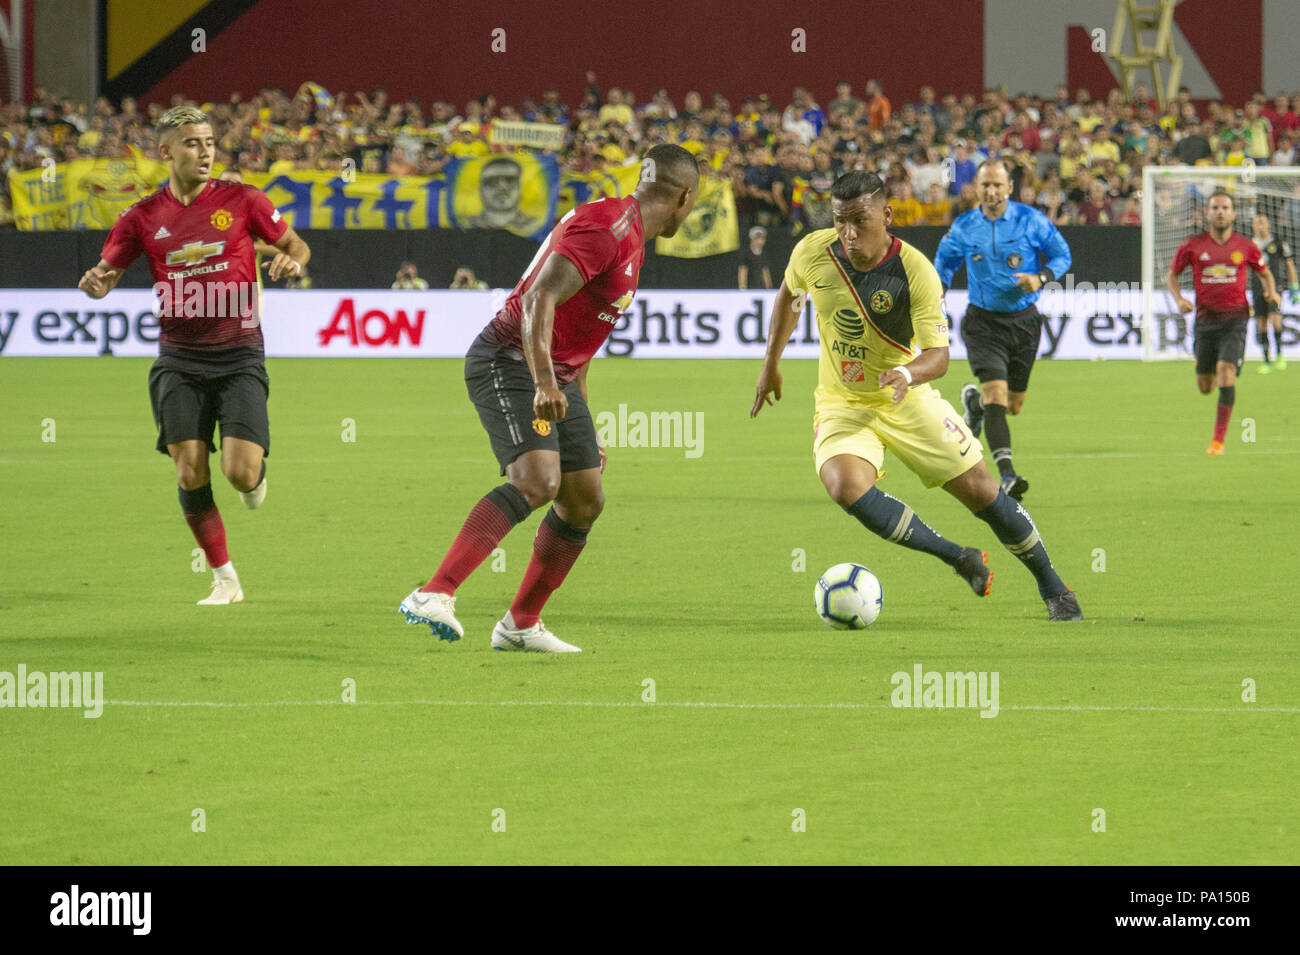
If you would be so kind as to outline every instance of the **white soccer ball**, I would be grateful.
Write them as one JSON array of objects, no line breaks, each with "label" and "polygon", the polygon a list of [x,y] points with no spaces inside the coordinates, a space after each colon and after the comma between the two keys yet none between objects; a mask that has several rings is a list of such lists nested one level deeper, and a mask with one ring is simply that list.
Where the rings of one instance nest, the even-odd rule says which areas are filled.
[{"label": "white soccer ball", "polygon": [[818,615],[826,624],[836,629],[864,629],[876,620],[882,608],[882,588],[876,576],[866,568],[854,563],[841,563],[830,568],[819,578],[815,586],[815,604]]}]

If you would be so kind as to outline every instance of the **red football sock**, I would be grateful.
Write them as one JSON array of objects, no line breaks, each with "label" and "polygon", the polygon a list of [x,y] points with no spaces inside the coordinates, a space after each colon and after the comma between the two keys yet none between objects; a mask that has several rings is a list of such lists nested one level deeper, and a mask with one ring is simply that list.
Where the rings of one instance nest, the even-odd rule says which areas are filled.
[{"label": "red football sock", "polygon": [[184,515],[197,542],[205,553],[210,568],[221,567],[229,562],[225,530],[218,508],[214,505],[201,513],[188,513]]},{"label": "red football sock", "polygon": [[516,628],[524,629],[537,623],[541,610],[554,590],[559,588],[584,548],[589,528],[576,528],[564,521],[551,509],[541,523],[534,544],[534,551],[515,599],[509,610]]},{"label": "red football sock", "polygon": [[506,484],[492,490],[474,506],[434,576],[420,591],[453,595],[458,587],[492,552],[513,527],[529,515],[530,510],[521,492],[511,484]]},{"label": "red football sock", "polygon": [[[1234,405],[1231,401],[1224,403],[1222,399],[1227,388],[1220,388],[1220,402],[1216,407],[1216,420],[1213,440],[1222,443],[1225,439],[1227,429]],[[1235,392],[1235,388],[1231,389]]]}]

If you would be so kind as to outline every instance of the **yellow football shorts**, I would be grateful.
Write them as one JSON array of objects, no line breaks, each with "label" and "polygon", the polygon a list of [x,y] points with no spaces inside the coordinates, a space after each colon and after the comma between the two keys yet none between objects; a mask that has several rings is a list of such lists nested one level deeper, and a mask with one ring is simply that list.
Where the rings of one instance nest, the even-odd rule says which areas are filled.
[{"label": "yellow football shorts", "polygon": [[841,404],[817,406],[815,414],[814,451],[817,474],[829,458],[844,454],[854,455],[871,463],[881,479],[886,474],[882,467],[886,449],[920,478],[926,487],[939,486],[962,474],[982,459],[982,450],[959,414],[934,388],[912,389],[900,405],[880,407],[849,406]]}]

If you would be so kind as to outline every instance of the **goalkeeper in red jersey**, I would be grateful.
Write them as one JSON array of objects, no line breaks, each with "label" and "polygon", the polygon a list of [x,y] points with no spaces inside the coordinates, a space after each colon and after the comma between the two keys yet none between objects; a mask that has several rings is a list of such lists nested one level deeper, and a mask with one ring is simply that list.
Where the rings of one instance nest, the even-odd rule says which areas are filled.
[{"label": "goalkeeper in red jersey", "polygon": [[605,459],[587,403],[586,379],[589,363],[633,300],[649,238],[674,235],[694,206],[700,173],[694,157],[679,146],[662,143],[647,152],[639,185],[629,198],[602,198],[572,210],[554,227],[500,311],[473,342],[464,366],[467,387],[506,481],[492,490],[475,505],[432,579],[403,599],[398,609],[411,624],[426,624],[439,639],[457,640],[465,631],[454,615],[455,590],[513,528],[536,509],[552,503],[538,529],[531,559],[512,605],[492,631],[493,649],[544,652],[577,652],[581,649],[559,639],[540,622],[540,610],[576,561],[603,506],[601,480]]},{"label": "goalkeeper in red jersey", "polygon": [[[1216,384],[1220,391],[1213,437],[1206,453],[1221,456],[1235,398],[1235,383],[1243,362],[1250,309],[1245,292],[1249,270],[1259,273],[1266,301],[1281,305],[1272,274],[1262,261],[1259,247],[1251,240],[1233,231],[1235,205],[1231,194],[1220,189],[1211,196],[1206,211],[1209,229],[1190,238],[1177,250],[1166,277],[1166,285],[1181,313],[1195,312],[1194,347],[1198,390],[1208,395]],[[1192,267],[1196,305],[1181,295],[1179,276],[1188,266]]]}]

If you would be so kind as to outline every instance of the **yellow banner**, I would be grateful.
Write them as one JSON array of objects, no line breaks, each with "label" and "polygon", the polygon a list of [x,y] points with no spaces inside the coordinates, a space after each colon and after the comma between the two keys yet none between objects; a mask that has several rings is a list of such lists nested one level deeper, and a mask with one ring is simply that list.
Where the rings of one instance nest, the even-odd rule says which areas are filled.
[{"label": "yellow banner", "polygon": [[10,170],[8,181],[16,226],[20,230],[109,229],[122,210],[167,182],[168,172],[165,162],[142,158],[79,160],[26,171]]},{"label": "yellow banner", "polygon": [[287,174],[244,173],[244,182],[264,191],[289,224],[298,229],[421,229],[447,226],[447,181],[442,177],[391,177],[379,174],[361,174],[324,171],[295,170]]},{"label": "yellow banner", "polygon": [[700,182],[700,191],[694,210],[672,238],[659,237],[656,241],[656,252],[661,255],[688,258],[699,258],[734,251],[739,248],[738,226],[734,197],[730,181],[702,178]]},{"label": "yellow banner", "polygon": [[481,228],[507,229],[517,235],[544,240],[554,220],[560,168],[555,156],[523,153],[503,153],[468,159],[453,159],[444,168],[451,200],[448,225],[462,229]]},{"label": "yellow banner", "polygon": [[[589,173],[562,173],[554,157],[525,154],[504,154],[453,162],[444,177],[401,177],[347,172],[294,170],[281,174],[246,172],[243,181],[266,192],[283,217],[296,229],[358,229],[502,228],[541,240],[557,219],[577,205],[605,196],[624,197],[633,193],[640,175],[640,165],[632,164]],[[16,224],[20,230],[109,229],[122,209],[167,184],[167,164],[140,156],[122,160],[81,160],[8,174]],[[706,192],[686,226],[693,228],[702,220],[700,208],[719,203],[730,225],[731,245],[715,236],[717,223],[706,227],[702,244],[721,242],[719,252],[736,248],[734,203],[729,186],[716,201]]]},{"label": "yellow banner", "polygon": [[603,170],[583,173],[565,171],[561,176],[556,212],[557,220],[578,205],[603,197],[621,198],[633,194],[639,181],[640,173],[639,162],[624,166],[609,167]]}]

